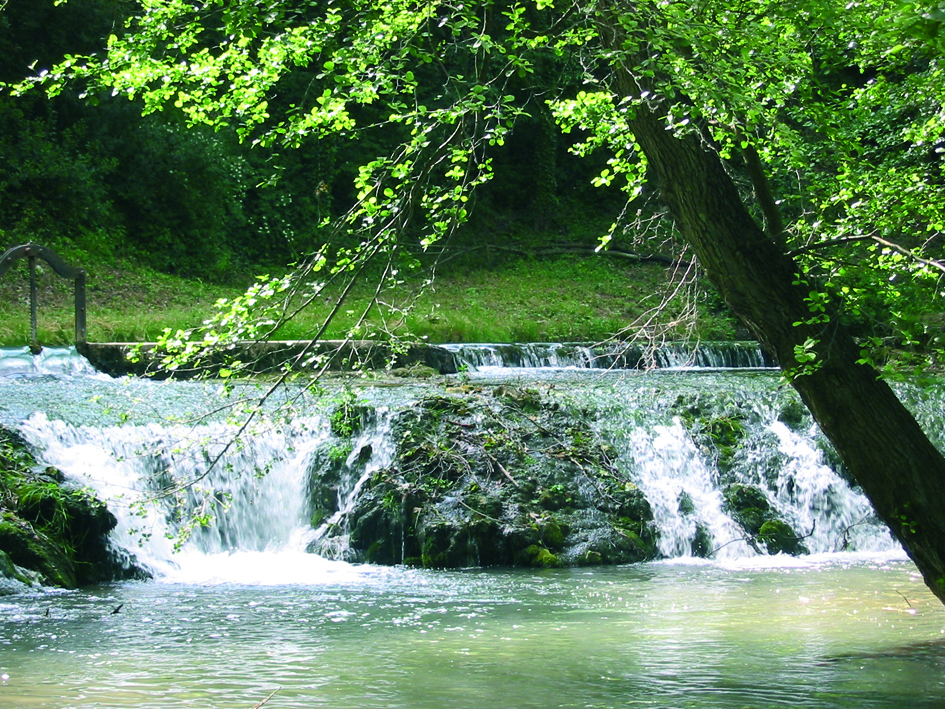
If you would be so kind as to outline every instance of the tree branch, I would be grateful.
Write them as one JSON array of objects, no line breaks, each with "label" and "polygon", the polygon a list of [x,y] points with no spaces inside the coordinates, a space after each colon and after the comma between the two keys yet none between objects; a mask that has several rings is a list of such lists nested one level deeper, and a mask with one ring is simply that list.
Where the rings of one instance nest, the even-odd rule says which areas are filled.
[{"label": "tree branch", "polygon": [[907,248],[883,238],[873,235],[862,235],[858,236],[845,237],[813,244],[790,251],[787,255],[793,258],[799,255],[834,246],[863,241],[873,241],[896,251],[919,263],[939,270],[945,273],[945,261],[923,258]]},{"label": "tree branch", "polygon": [[742,152],[749,178],[752,184],[756,199],[763,213],[765,230],[771,239],[782,248],[786,248],[786,236],[781,215],[771,190],[765,169],[760,157],[753,145],[739,134],[738,137],[744,146]]}]

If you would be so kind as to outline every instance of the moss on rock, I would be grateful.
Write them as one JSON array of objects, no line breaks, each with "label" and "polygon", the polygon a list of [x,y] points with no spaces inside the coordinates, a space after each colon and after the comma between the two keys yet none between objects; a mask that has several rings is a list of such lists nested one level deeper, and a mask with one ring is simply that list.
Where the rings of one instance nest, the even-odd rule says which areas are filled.
[{"label": "moss on rock", "polygon": [[784,553],[795,556],[808,553],[807,549],[792,527],[782,520],[774,519],[765,522],[760,528],[758,534],[759,541],[763,543],[770,554]]},{"label": "moss on rock", "polygon": [[745,530],[756,549],[761,545],[771,554],[782,553],[796,555],[809,553],[807,549],[791,526],[780,517],[770,505],[763,491],[759,488],[751,485],[734,484],[727,487],[724,492],[727,510],[738,524]]},{"label": "moss on rock", "polygon": [[116,524],[116,520],[103,503],[85,490],[69,486],[61,472],[53,468],[39,468],[20,436],[0,427],[0,549],[15,566],[38,574],[43,583],[70,588],[92,583],[147,575],[144,571],[114,554],[107,538],[108,533]]},{"label": "moss on rock", "polygon": [[349,559],[384,564],[406,563],[431,568],[455,568],[473,566],[552,566],[597,563],[628,563],[656,557],[656,532],[652,512],[643,493],[613,466],[614,452],[588,424],[589,411],[573,412],[535,390],[503,385],[490,390],[474,387],[428,396],[392,419],[392,436],[397,448],[391,465],[376,472],[364,487],[344,525],[328,534],[349,534]]}]

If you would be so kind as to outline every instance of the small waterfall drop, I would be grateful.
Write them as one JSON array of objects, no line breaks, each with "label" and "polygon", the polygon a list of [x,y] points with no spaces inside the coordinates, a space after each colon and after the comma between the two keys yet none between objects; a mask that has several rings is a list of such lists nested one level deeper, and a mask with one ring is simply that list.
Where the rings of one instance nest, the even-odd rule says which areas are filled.
[{"label": "small waterfall drop", "polygon": [[804,541],[813,552],[842,551],[849,547],[861,551],[879,551],[889,549],[892,544],[890,534],[877,520],[869,502],[863,494],[853,488],[824,463],[822,453],[812,445],[810,437],[803,436],[793,431],[780,421],[769,423],[769,430],[778,438],[778,450],[786,459],[779,467],[773,486],[767,487],[769,501],[799,533],[809,535]]},{"label": "small waterfall drop", "polygon": [[773,363],[756,342],[715,342],[683,343],[669,342],[651,348],[629,343],[614,342],[607,344],[575,343],[513,343],[447,344],[442,346],[454,353],[473,370],[512,368],[537,369],[643,369],[656,368],[677,370],[696,369],[760,369],[771,368]]},{"label": "small waterfall drop", "polygon": [[345,460],[337,484],[337,509],[310,533],[307,550],[332,559],[342,559],[347,550],[348,534],[326,538],[326,533],[333,525],[343,525],[353,508],[363,486],[374,473],[391,463],[395,450],[390,429],[390,410],[386,407],[379,407],[364,425]]},{"label": "small waterfall drop", "polygon": [[668,426],[657,426],[651,431],[636,429],[629,438],[627,451],[639,486],[650,503],[660,532],[659,550],[666,558],[695,556],[694,542],[698,542],[700,535],[707,535],[712,548],[704,550],[721,559],[754,555],[754,551],[744,539],[744,533],[724,511],[722,495],[713,480],[712,473],[679,420]]},{"label": "small waterfall drop", "polygon": [[[311,465],[331,437],[326,419],[315,417],[293,421],[292,426],[258,431],[235,441],[236,428],[225,424],[190,426],[153,424],[99,428],[72,426],[37,413],[20,427],[21,434],[41,453],[43,460],[94,491],[108,503],[119,522],[111,537],[118,546],[131,550],[156,577],[174,581],[203,582],[237,579],[249,583],[311,582],[317,575],[348,569],[348,565],[335,563],[304,551],[314,535],[307,489]],[[373,426],[364,430],[352,455],[362,454],[363,476],[375,470],[386,446],[383,429]],[[340,494],[348,498],[355,494],[361,481],[340,480]],[[195,480],[193,485],[167,492],[171,480]],[[209,524],[188,526],[206,516]],[[222,452],[222,458],[210,469],[210,463]]]},{"label": "small waterfall drop", "polygon": [[78,376],[100,376],[107,377],[107,375],[100,375],[85,357],[78,353],[74,346],[62,347],[44,347],[39,353],[34,355],[27,346],[12,348],[0,348],[0,377]]},{"label": "small waterfall drop", "polygon": [[591,347],[587,345],[566,343],[525,343],[491,344],[448,344],[443,347],[457,354],[461,360],[474,369],[493,368],[601,368]]},{"label": "small waterfall drop", "polygon": [[[754,556],[766,549],[760,538],[739,524],[739,514],[727,497],[731,491],[747,487],[762,497],[772,514],[766,516],[785,521],[809,553],[831,553],[840,551],[885,552],[899,548],[886,527],[877,518],[867,497],[826,463],[818,439],[820,435],[808,416],[805,424],[791,428],[779,419],[785,400],[777,392],[761,390],[751,395],[672,394],[664,400],[659,398],[660,389],[640,388],[633,391],[634,396],[610,410],[598,424],[601,435],[619,448],[622,468],[649,500],[659,532],[659,551],[668,558],[702,556],[723,560]],[[741,432],[738,445],[724,455],[706,435],[705,425],[718,420],[737,420]],[[696,409],[700,414],[689,425],[673,412]]]}]

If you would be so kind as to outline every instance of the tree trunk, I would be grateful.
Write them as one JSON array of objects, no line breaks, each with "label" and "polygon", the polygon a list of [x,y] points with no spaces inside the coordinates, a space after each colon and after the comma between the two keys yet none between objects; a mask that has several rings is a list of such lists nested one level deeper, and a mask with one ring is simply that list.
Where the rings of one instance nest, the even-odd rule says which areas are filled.
[{"label": "tree trunk", "polygon": [[[753,221],[717,154],[707,149],[696,135],[676,137],[653,111],[641,106],[631,124],[679,229],[697,255],[701,265],[734,312],[785,369],[798,366],[795,347],[811,339],[817,341],[815,367],[792,382],[812,414],[876,509],[919,569],[931,591],[945,603],[945,458],[931,443],[912,416],[874,369],[857,363],[859,347],[837,321],[803,325],[813,316],[805,300],[810,291],[799,284],[797,265]],[[628,71],[616,79],[622,95],[639,95],[639,90]]]}]

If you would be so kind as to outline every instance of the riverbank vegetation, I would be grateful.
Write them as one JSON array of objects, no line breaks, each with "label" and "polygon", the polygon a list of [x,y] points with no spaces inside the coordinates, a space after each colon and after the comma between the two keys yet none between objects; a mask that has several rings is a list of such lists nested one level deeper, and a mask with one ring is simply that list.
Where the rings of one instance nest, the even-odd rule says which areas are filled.
[{"label": "riverbank vegetation", "polygon": [[[208,125],[183,105],[149,103],[148,93],[82,82],[56,88],[53,95],[0,91],[0,243],[4,248],[31,241],[47,245],[89,273],[89,339],[100,341],[155,340],[164,329],[191,331],[212,315],[218,298],[233,300],[261,274],[284,279],[288,267],[331,243],[330,256],[360,264],[358,230],[332,231],[338,219],[354,225],[360,168],[393,149],[405,134],[373,101],[353,101],[346,109],[363,130],[314,130],[308,139],[249,136],[236,118]],[[378,298],[382,303],[356,335],[424,337],[431,341],[601,340],[628,326],[636,335],[716,339],[746,335],[715,290],[693,268],[659,201],[648,192],[629,203],[621,181],[626,169],[578,113],[605,107],[573,104],[543,105],[537,87],[556,76],[566,96],[584,86],[581,70],[551,53],[505,82],[529,107],[513,111],[482,146],[490,178],[462,197],[464,215],[455,221],[448,240],[425,241],[421,219],[405,225],[392,274],[377,262],[368,268],[326,330],[326,337],[345,337],[375,297],[374,282],[388,279]],[[909,147],[902,142],[917,115],[932,116],[934,97],[915,103],[897,83],[885,111],[874,112],[868,72],[858,74],[837,56],[824,64],[815,88],[798,88],[801,107],[785,108],[782,118],[792,127],[793,153],[782,155],[770,141],[758,157],[768,168],[770,194],[780,199],[781,225],[808,271],[828,290],[810,301],[813,309],[845,299],[842,316],[879,365],[894,351],[900,363],[925,364],[941,343],[941,297],[934,292],[935,268],[927,264],[940,246],[932,200],[910,213],[906,202],[934,185],[935,137]],[[130,18],[134,8],[103,0],[9,1],[0,13],[0,81],[14,84],[26,77],[45,78],[63,57],[101,53],[106,38]],[[862,213],[866,205],[851,186],[865,164],[878,163],[890,174],[913,175],[918,183],[887,186],[883,228],[838,228],[850,220],[841,205]],[[0,344],[15,345],[29,342],[28,287],[23,264],[0,278]],[[66,344],[72,337],[71,286],[45,274],[41,279],[39,340],[48,344]],[[834,153],[816,129],[800,130],[804,110],[817,110],[825,121],[847,93],[863,103],[833,140],[859,162]],[[276,112],[307,96],[309,85],[341,80],[336,69],[297,66],[280,78]],[[306,338],[319,331],[341,283],[272,335],[284,339]],[[751,149],[726,163],[745,194],[755,189]],[[804,198],[796,197],[797,160],[823,166]],[[435,88],[434,77],[416,75],[406,83],[425,99]],[[922,82],[935,68],[918,60],[900,83]],[[626,252],[658,257],[663,262],[635,263]],[[759,202],[757,218],[770,222],[774,213]],[[606,234],[610,240],[605,255],[592,253]],[[831,183],[827,176],[841,164],[841,177]],[[408,309],[433,274],[433,285]],[[819,218],[818,199],[832,220]],[[804,340],[803,358],[817,348]],[[896,213],[910,214],[891,229]]]},{"label": "riverbank vegetation", "polygon": [[[733,339],[740,330],[719,299],[685,289],[675,294],[666,290],[671,283],[662,264],[630,264],[593,253],[536,258],[508,254],[488,262],[481,257],[441,270],[433,284],[424,286],[423,278],[414,278],[381,297],[386,306],[374,309],[368,325],[374,337],[384,338],[408,332],[415,338],[435,342],[603,341],[637,321],[642,325],[662,307],[659,323],[668,323],[667,313],[672,313],[676,322],[659,330],[666,338]],[[221,298],[235,298],[254,280],[248,273],[225,285],[161,273],[135,262],[91,262],[88,267],[88,337],[92,342],[136,342],[157,340],[165,330],[193,330],[216,312],[214,305]],[[38,294],[38,340],[45,345],[68,345],[74,340],[72,283],[41,267]],[[29,282],[25,262],[0,279],[0,342],[5,346],[24,346],[30,342]],[[376,294],[367,280],[357,286],[325,334],[328,339],[343,339]],[[327,297],[289,322],[276,335],[276,339],[309,339],[326,317],[332,303]]]}]

